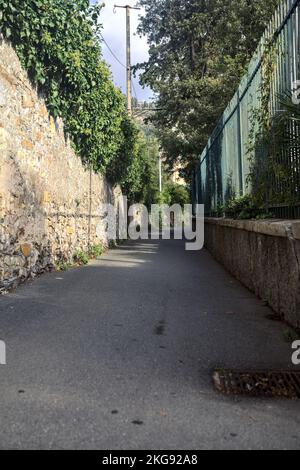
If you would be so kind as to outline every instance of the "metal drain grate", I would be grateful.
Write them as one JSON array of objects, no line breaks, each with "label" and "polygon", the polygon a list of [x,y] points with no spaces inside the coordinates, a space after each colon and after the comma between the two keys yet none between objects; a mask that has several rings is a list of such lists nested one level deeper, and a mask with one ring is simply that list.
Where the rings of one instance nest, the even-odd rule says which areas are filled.
[{"label": "metal drain grate", "polygon": [[300,399],[300,371],[288,371],[284,370],[270,371],[243,371],[219,369],[214,371],[213,378],[214,386],[218,391],[228,395],[245,395],[255,397],[273,397],[295,399]]}]

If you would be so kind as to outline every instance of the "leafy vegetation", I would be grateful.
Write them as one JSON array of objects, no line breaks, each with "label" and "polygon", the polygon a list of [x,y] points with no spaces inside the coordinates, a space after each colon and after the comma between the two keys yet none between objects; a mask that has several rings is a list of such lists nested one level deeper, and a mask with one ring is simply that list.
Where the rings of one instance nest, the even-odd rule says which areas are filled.
[{"label": "leafy vegetation", "polygon": [[55,118],[62,117],[65,125],[65,131],[70,137],[76,151],[80,156],[83,162],[97,172],[107,173],[114,183],[121,183],[123,189],[135,203],[144,196],[148,182],[146,145],[144,138],[134,122],[127,116],[124,95],[113,85],[109,69],[102,57],[99,19],[102,5],[91,6],[89,0],[0,0],[0,30],[4,37],[11,42],[30,78],[44,98],[49,111]]},{"label": "leafy vegetation", "polygon": [[219,206],[216,215],[219,216],[225,216],[230,218],[243,220],[252,219],[261,219],[272,218],[273,214],[265,210],[265,208],[258,204],[256,199],[251,195],[243,196],[229,199],[223,206]]},{"label": "leafy vegetation", "polygon": [[73,258],[74,262],[79,265],[87,265],[90,259],[88,254],[85,252],[81,250],[79,250],[74,253]]},{"label": "leafy vegetation", "polygon": [[113,161],[108,169],[107,174],[108,178],[111,183],[119,182],[123,192],[127,197],[130,203],[135,202],[144,202],[146,196],[145,192],[150,181],[150,163],[148,157],[147,141],[145,136],[137,124],[128,118],[125,118],[122,124],[122,130],[124,137],[119,152],[118,158]]},{"label": "leafy vegetation", "polygon": [[227,103],[231,98],[240,80],[278,1],[274,0],[191,0],[140,0],[141,5],[145,7],[146,13],[140,24],[140,34],[147,34],[150,47],[149,61],[138,66],[142,73],[142,83],[151,86],[158,97],[157,107],[160,111],[154,114],[152,120],[156,127],[169,164],[173,166],[175,161],[183,163],[188,173],[193,169],[196,161],[218,121]]},{"label": "leafy vegetation", "polygon": [[79,250],[74,253],[73,258],[75,264],[82,265],[86,265],[91,259],[95,259],[100,257],[104,254],[105,250],[105,246],[101,244],[99,244],[91,246],[87,252],[85,251]]},{"label": "leafy vegetation", "polygon": [[[299,197],[296,182],[295,156],[300,154],[300,114],[299,105],[293,103],[292,97],[290,93],[285,93],[277,97],[278,109],[275,115],[271,117],[269,113],[269,106],[266,112],[266,124],[262,123],[253,137],[252,144],[249,149],[250,157],[250,167],[249,182],[257,204],[268,206],[276,205],[280,204],[288,206],[292,206],[299,202]],[[257,129],[257,124],[253,123],[253,128]],[[261,122],[258,117],[256,121]]]},{"label": "leafy vegetation", "polygon": [[94,245],[90,248],[89,253],[90,258],[94,259],[97,258],[101,257],[105,251],[105,247],[101,244],[97,244],[99,245]]},{"label": "leafy vegetation", "polygon": [[188,189],[184,186],[176,183],[170,182],[168,182],[165,186],[163,190],[162,197],[162,202],[171,206],[174,204],[179,204],[183,207],[185,204],[189,204],[190,202],[190,197]]},{"label": "leafy vegetation", "polygon": [[252,110],[249,149],[250,172],[248,178],[248,183],[257,204],[267,207],[280,205],[293,206],[299,202],[297,179],[297,166],[294,159],[300,152],[300,106],[293,102],[293,97],[291,92],[282,93],[276,96],[276,108],[275,113],[270,113],[274,70],[276,62],[276,52],[273,46],[268,48],[263,59],[263,69],[261,91],[262,100],[260,108]]},{"label": "leafy vegetation", "polygon": [[67,262],[62,260],[57,263],[56,268],[57,271],[61,271],[61,272],[69,270],[71,267],[72,269],[72,264],[68,263]]},{"label": "leafy vegetation", "polygon": [[66,132],[70,135],[75,148],[84,161],[92,165],[94,169],[103,171],[116,155],[122,138],[121,125],[125,109],[123,96],[119,90],[115,88],[111,80],[109,69],[101,58],[101,47],[97,37],[99,30],[98,19],[102,6],[91,6],[87,0],[0,0],[0,27],[4,37],[12,42],[24,67],[45,98],[48,109],[54,117],[62,117],[66,127]]},{"label": "leafy vegetation", "polygon": [[91,246],[88,252],[82,250],[78,250],[74,253],[73,258],[73,264],[65,261],[66,260],[62,260],[57,263],[56,268],[57,271],[66,271],[77,265],[78,266],[86,265],[89,263],[90,259],[94,259],[98,258],[102,256],[105,250],[105,247],[101,244],[97,244],[99,245],[95,245]]}]

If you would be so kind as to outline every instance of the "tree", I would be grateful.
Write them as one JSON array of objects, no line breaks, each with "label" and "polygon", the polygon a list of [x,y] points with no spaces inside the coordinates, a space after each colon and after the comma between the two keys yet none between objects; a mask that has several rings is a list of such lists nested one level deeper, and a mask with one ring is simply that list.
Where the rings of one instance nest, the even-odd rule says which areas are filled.
[{"label": "tree", "polygon": [[171,182],[167,182],[167,183],[164,188],[162,195],[162,202],[171,206],[175,204],[179,204],[183,207],[185,204],[189,204],[190,202],[190,197],[188,189],[186,187],[176,183]]},{"label": "tree", "polygon": [[125,116],[122,123],[123,140],[119,151],[107,170],[107,174],[109,181],[113,184],[120,183],[123,193],[128,199],[130,203],[143,202],[149,206],[156,202],[158,191],[158,145],[156,140],[148,126],[140,126],[133,120],[127,116]]},{"label": "tree", "polygon": [[140,4],[145,7],[146,14],[140,21],[139,32],[148,36],[150,59],[136,68],[142,71],[141,84],[150,86],[158,97],[156,105],[160,111],[156,112],[151,119],[157,128],[167,161],[173,167],[175,159],[187,165],[187,171],[194,167],[195,160],[201,152],[218,121],[227,103],[231,99],[238,84],[278,1],[272,0],[141,0]]}]

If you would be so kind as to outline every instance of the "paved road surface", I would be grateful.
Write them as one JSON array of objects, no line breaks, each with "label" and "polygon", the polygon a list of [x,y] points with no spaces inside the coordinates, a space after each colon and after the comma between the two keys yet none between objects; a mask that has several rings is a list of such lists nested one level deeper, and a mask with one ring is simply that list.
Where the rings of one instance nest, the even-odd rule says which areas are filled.
[{"label": "paved road surface", "polygon": [[179,241],[149,242],[125,244],[86,267],[63,273],[51,273],[24,285],[15,292],[0,299],[0,338],[7,342],[8,366],[0,366],[0,448],[29,448],[176,449],[300,448],[300,403],[282,400],[259,400],[225,397],[215,392],[211,384],[211,372],[214,367],[290,367],[291,348],[283,339],[284,325],[266,319],[269,310],[216,263],[207,252],[185,252],[183,243]]}]

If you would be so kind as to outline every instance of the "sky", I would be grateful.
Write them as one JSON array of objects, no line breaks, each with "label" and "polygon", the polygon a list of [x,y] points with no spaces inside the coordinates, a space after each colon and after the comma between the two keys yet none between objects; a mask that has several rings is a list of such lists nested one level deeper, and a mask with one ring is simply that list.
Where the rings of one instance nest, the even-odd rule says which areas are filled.
[{"label": "sky", "polygon": [[[116,9],[116,14],[114,11],[114,4],[135,6],[137,2],[133,0],[103,0],[105,6],[102,10],[100,18],[100,22],[103,26],[102,35],[110,48],[122,64],[126,65],[126,9]],[[131,26],[132,66],[137,63],[146,61],[148,57],[148,47],[146,38],[141,38],[135,34],[139,20],[139,16],[144,11],[131,10]],[[126,68],[119,64],[113,56],[104,42],[102,45],[104,59],[110,66],[115,84],[126,94]],[[133,79],[133,96],[136,96],[139,101],[150,100],[153,95],[150,89],[143,89],[139,84],[138,77]]]}]

